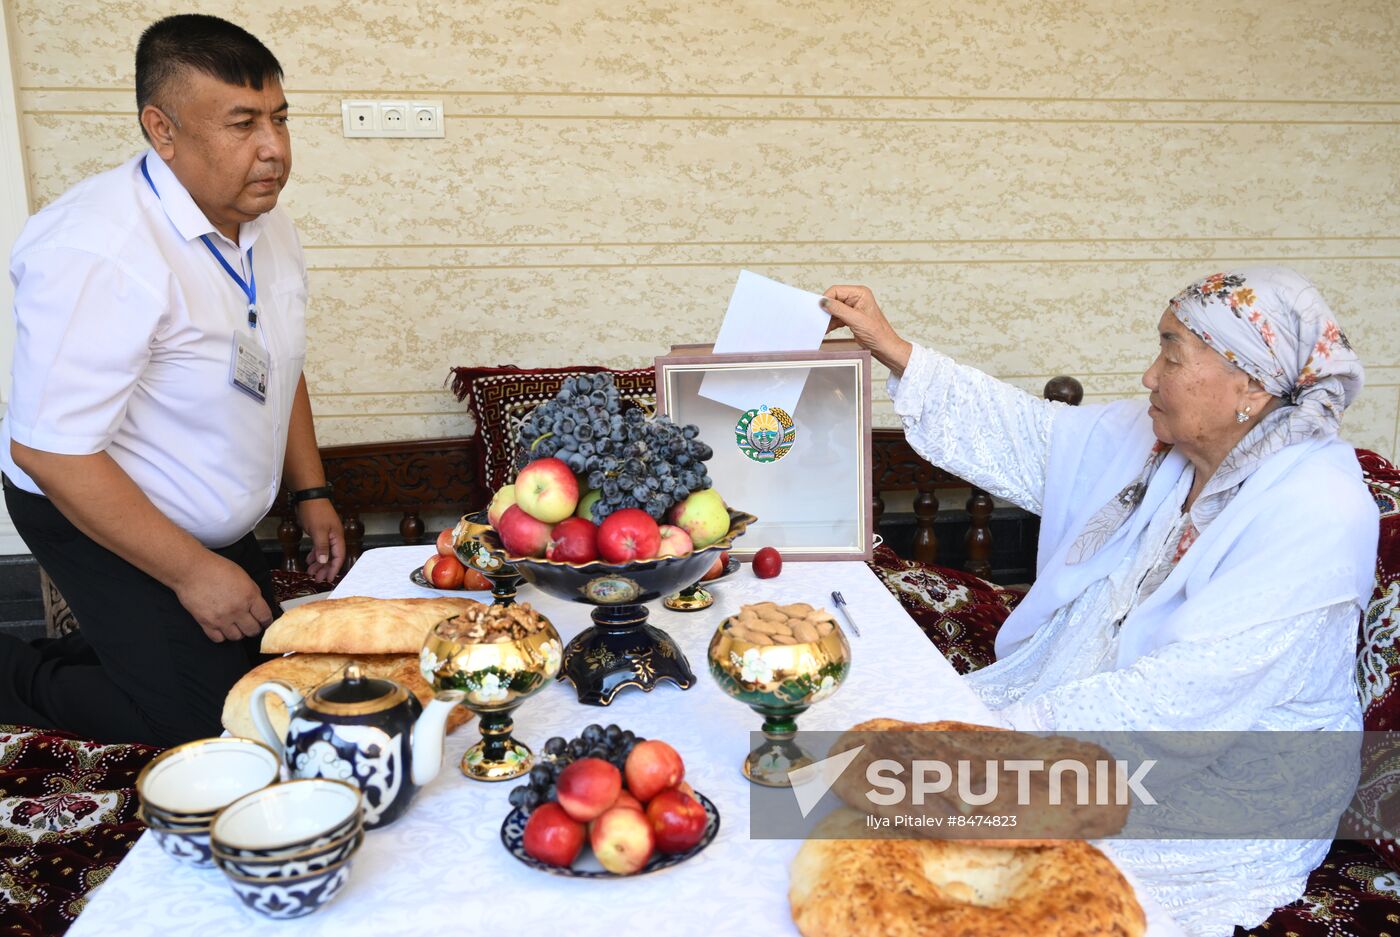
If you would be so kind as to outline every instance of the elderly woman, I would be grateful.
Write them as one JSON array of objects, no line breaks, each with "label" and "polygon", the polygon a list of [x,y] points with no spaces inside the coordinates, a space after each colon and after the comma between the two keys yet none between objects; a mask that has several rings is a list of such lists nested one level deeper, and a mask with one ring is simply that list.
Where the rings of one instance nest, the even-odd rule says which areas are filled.
[{"label": "elderly woman", "polygon": [[[1026,730],[1361,730],[1361,714],[1353,673],[1358,613],[1372,590],[1379,521],[1351,447],[1336,436],[1343,411],[1362,386],[1362,368],[1330,310],[1311,282],[1287,268],[1257,268],[1206,277],[1172,298],[1157,325],[1159,351],[1142,378],[1149,398],[1075,408],[1039,399],[899,337],[865,287],[833,286],[822,306],[893,372],[888,388],[911,446],[935,464],[1042,517],[1036,582],[997,635],[997,662],[966,678],[1008,727]],[[1139,840],[1115,842],[1114,851],[1191,933],[1229,934],[1234,924],[1252,926],[1302,894],[1307,876],[1328,851],[1326,840],[1223,841]]]}]

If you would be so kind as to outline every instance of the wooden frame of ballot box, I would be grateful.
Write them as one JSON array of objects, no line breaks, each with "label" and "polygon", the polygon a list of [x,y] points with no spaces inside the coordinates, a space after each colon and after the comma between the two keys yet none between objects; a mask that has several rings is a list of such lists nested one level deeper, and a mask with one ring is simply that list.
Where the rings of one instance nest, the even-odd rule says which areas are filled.
[{"label": "wooden frame of ballot box", "polygon": [[[712,485],[731,507],[758,516],[731,553],[747,560],[761,547],[774,546],[787,561],[871,559],[874,542],[872,502],[871,355],[852,341],[825,342],[819,351],[713,354],[711,345],[680,345],[656,359],[657,408],[676,423],[698,425],[700,438],[715,450],[707,465]],[[805,380],[792,413],[763,398],[794,386],[805,370]],[[707,375],[723,375],[725,403],[699,393]]]}]

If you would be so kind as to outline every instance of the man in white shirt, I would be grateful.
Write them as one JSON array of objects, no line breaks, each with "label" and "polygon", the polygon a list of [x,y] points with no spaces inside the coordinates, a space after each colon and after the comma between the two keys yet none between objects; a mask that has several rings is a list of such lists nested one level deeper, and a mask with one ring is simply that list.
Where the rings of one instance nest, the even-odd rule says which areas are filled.
[{"label": "man in white shirt", "polygon": [[343,562],[344,534],[324,480],[304,378],[306,271],[295,229],[275,203],[290,174],[291,156],[281,67],[270,51],[248,32],[215,16],[183,15],[160,20],[143,33],[136,54],[137,104],[150,152],[81,183],[30,219],[11,253],[17,332],[11,406],[0,428],[0,459],[7,507],[19,532],[75,613],[82,637],[33,646],[0,638],[0,721],[70,730],[93,739],[166,745],[218,733],[223,696],[258,659],[257,640],[278,607],[253,528],[272,506],[284,475],[313,544],[309,571],[322,580],[333,578]]}]

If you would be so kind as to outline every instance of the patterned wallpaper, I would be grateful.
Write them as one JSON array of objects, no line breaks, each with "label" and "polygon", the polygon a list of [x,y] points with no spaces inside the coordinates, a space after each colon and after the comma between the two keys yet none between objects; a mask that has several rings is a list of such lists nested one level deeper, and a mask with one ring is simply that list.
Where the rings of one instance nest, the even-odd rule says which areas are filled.
[{"label": "patterned wallpaper", "polygon": [[[1400,418],[1400,7],[1392,0],[1321,4],[1311,0],[861,0],[525,0],[521,2],[245,0],[238,15],[284,62],[294,123],[294,177],[283,200],[300,227],[312,273],[308,375],[323,443],[462,434],[471,424],[442,385],[451,364],[644,364],[674,343],[712,340],[741,266],[817,291],[837,282],[866,282],[907,334],[1030,389],[1059,372],[1079,376],[1093,400],[1142,392],[1137,378],[1155,351],[1154,324],[1168,297],[1197,276],[1247,262],[1287,262],[1318,281],[1368,366],[1370,382],[1344,424],[1349,439],[1396,457]],[[11,0],[25,141],[35,208],[141,147],[132,98],[131,53],[142,26],[165,13],[198,9],[227,15],[228,4]],[[341,97],[442,99],[445,140],[344,140],[339,126]],[[890,422],[889,404],[877,393],[876,418]]]}]

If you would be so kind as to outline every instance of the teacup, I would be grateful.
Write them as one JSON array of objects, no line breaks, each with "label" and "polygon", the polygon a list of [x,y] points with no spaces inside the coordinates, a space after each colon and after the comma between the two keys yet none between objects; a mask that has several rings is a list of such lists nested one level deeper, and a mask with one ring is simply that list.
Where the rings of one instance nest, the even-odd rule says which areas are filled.
[{"label": "teacup", "polygon": [[214,813],[246,794],[264,788],[278,780],[280,765],[277,755],[260,742],[242,738],[231,737],[196,740],[170,749],[153,759],[139,774],[135,786],[143,803],[153,809],[157,820],[164,818],[170,826],[179,821],[207,823]]},{"label": "teacup", "polygon": [[260,877],[246,876],[233,871],[221,860],[220,868],[235,892],[247,907],[274,920],[294,919],[313,913],[339,893],[347,882],[354,853],[339,862],[304,874],[279,877]]},{"label": "teacup", "polygon": [[365,834],[363,828],[357,826],[351,832],[327,845],[292,855],[272,858],[240,858],[231,856],[216,849],[212,849],[213,859],[224,871],[248,878],[290,878],[323,870],[348,858],[356,852],[363,842]]},{"label": "teacup", "polygon": [[222,854],[240,859],[283,858],[326,847],[359,827],[363,821],[361,794],[357,787],[341,781],[321,778],[294,780],[248,794],[223,809],[215,816],[211,829],[211,844]]},{"label": "teacup", "polygon": [[138,810],[137,816],[145,825],[158,844],[168,855],[185,864],[197,868],[205,869],[213,867],[214,863],[210,842],[210,833],[209,826],[175,828],[166,826],[148,816],[142,810]]}]

